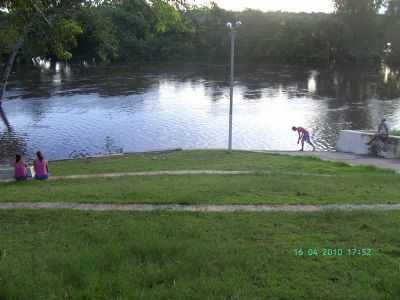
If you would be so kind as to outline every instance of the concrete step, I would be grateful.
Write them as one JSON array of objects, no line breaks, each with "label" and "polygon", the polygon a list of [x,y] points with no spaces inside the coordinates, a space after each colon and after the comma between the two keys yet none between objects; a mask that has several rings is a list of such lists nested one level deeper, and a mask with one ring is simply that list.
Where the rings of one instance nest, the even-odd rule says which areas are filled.
[{"label": "concrete step", "polygon": [[10,168],[8,169],[0,169],[0,178],[1,180],[8,179],[12,179],[14,176],[14,169]]}]

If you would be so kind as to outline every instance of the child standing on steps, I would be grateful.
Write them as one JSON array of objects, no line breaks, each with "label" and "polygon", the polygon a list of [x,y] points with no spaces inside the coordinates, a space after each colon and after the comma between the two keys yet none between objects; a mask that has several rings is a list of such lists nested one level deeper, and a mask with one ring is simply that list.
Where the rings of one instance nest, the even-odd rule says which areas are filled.
[{"label": "child standing on steps", "polygon": [[301,143],[302,147],[300,151],[304,151],[304,143],[306,142],[313,147],[313,151],[317,150],[316,149],[314,145],[312,143],[310,139],[310,135],[308,131],[302,127],[297,127],[293,126],[292,129],[293,131],[297,131],[299,136],[297,144],[299,144],[301,140]]}]

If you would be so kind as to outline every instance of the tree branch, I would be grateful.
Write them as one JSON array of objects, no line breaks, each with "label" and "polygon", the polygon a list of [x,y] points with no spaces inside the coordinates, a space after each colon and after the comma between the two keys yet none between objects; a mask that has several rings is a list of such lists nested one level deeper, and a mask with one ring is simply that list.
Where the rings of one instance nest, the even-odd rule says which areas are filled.
[{"label": "tree branch", "polygon": [[4,96],[5,98],[7,83],[8,85],[8,80],[17,55],[19,50],[20,50],[25,41],[25,39],[27,35],[31,28],[31,23],[27,25],[26,25],[24,29],[23,33],[18,39],[14,47],[12,52],[9,57],[3,73],[1,84],[0,93],[0,106],[1,106]]},{"label": "tree branch", "polygon": [[51,23],[43,12],[37,5],[33,0],[29,0],[31,4],[36,11],[51,28],[52,26],[52,24]]}]

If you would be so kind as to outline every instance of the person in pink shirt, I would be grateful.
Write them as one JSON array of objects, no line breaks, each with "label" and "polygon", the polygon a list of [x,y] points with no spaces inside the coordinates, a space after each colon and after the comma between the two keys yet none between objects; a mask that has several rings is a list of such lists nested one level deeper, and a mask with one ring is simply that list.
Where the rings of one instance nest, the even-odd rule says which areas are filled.
[{"label": "person in pink shirt", "polygon": [[49,171],[48,167],[48,163],[44,158],[43,154],[39,151],[36,154],[37,158],[34,162],[35,178],[35,179],[40,180],[47,180],[48,178],[48,171]]},{"label": "person in pink shirt", "polygon": [[301,140],[301,143],[302,147],[300,151],[304,151],[304,143],[306,142],[313,147],[313,151],[317,150],[316,149],[314,145],[312,143],[310,139],[310,135],[308,131],[302,127],[292,127],[292,130],[298,132],[298,137],[299,135],[298,141],[297,143],[299,144]]},{"label": "person in pink shirt", "polygon": [[14,178],[18,181],[22,181],[27,179],[27,168],[28,166],[24,161],[21,156],[22,155],[17,154],[16,157],[16,161],[14,165],[14,171],[15,173]]}]

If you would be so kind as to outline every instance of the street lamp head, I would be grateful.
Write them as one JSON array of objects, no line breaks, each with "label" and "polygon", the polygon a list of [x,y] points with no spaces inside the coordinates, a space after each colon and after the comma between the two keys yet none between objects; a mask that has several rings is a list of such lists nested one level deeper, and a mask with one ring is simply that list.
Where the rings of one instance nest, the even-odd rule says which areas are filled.
[{"label": "street lamp head", "polygon": [[232,29],[233,26],[231,22],[228,22],[226,25],[228,29]]},{"label": "street lamp head", "polygon": [[242,24],[242,22],[240,21],[238,21],[235,23],[236,27],[240,27]]}]

